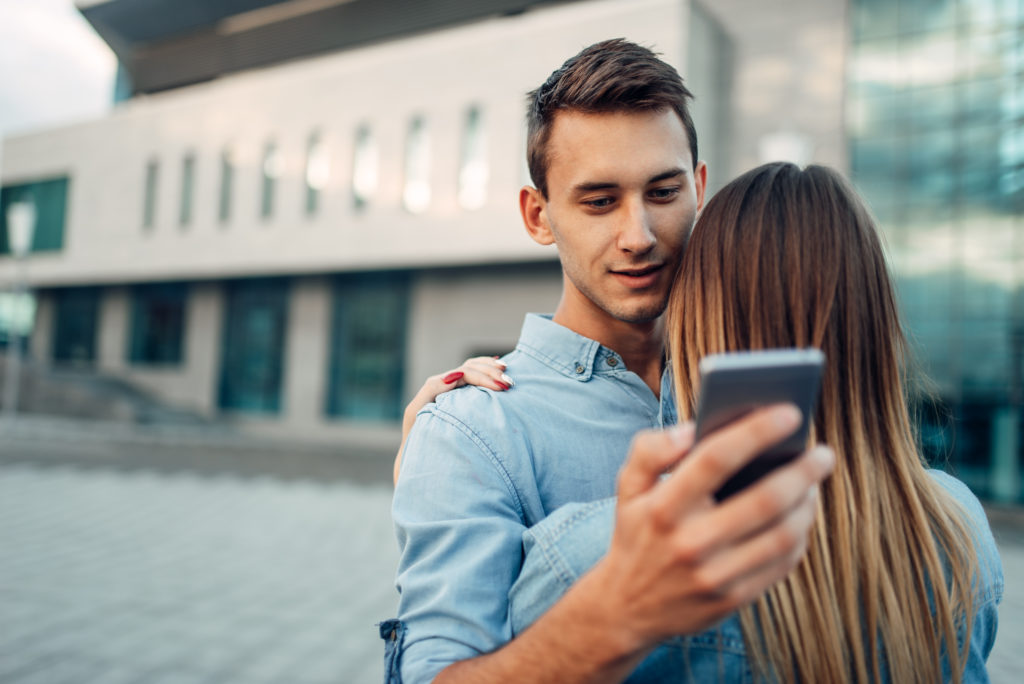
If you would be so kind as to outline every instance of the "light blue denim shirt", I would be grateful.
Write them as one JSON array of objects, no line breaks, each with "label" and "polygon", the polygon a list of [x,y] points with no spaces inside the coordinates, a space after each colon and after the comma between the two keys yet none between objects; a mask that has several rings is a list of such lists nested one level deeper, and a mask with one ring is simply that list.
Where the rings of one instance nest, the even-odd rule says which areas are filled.
[{"label": "light blue denim shirt", "polygon": [[494,650],[513,637],[508,618],[508,594],[523,564],[522,533],[568,502],[591,502],[614,494],[617,475],[636,431],[676,420],[671,405],[663,412],[658,398],[638,375],[628,370],[619,354],[542,316],[527,315],[517,348],[504,359],[516,386],[508,392],[494,392],[476,386],[445,393],[420,412],[405,448],[392,511],[401,554],[395,583],[400,593],[399,620],[381,624],[381,635],[388,641],[386,681],[410,684],[429,681],[447,665]]},{"label": "light blue denim shirt", "polygon": [[[513,634],[521,632],[556,602],[578,578],[593,566],[606,552],[613,531],[615,498],[600,501],[566,505],[523,534],[525,559],[521,574],[510,594],[510,616]],[[754,676],[748,660],[738,616],[733,614],[717,627],[696,635],[677,637],[660,645],[627,680],[630,684],[692,682],[753,683]],[[979,557],[979,570],[975,587],[976,607],[973,619],[968,657],[963,682],[969,684],[989,681],[985,663],[995,641],[998,618],[997,607],[1003,592],[1003,575],[999,555],[984,512],[976,497],[958,480],[943,472],[932,470],[929,474],[963,506],[969,518]],[[944,661],[945,681],[949,681],[948,663]]]}]

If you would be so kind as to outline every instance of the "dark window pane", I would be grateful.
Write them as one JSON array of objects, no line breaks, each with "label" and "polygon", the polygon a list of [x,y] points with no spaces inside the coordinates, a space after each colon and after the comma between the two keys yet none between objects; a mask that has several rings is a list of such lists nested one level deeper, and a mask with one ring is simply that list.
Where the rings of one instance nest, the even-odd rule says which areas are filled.
[{"label": "dark window pane", "polygon": [[161,284],[134,287],[132,295],[132,318],[129,348],[129,361],[134,363],[157,364],[178,364],[182,362],[186,304],[188,290],[184,284]]},{"label": "dark window pane", "polygon": [[29,202],[35,207],[35,223],[31,247],[31,252],[58,251],[62,249],[64,239],[69,181],[66,177],[4,187],[0,192],[0,254],[11,253],[8,237],[7,216],[9,205],[20,202]]},{"label": "dark window pane", "polygon": [[369,419],[398,419],[402,409],[402,391],[408,299],[408,281],[405,273],[389,274],[361,274],[341,277],[335,282],[331,345],[331,372],[326,413],[332,416]]},{"label": "dark window pane", "polygon": [[226,286],[226,312],[219,400],[220,408],[243,411],[276,413],[280,411],[284,347],[287,316],[288,281],[283,279],[234,281]]},{"label": "dark window pane", "polygon": [[54,347],[53,358],[56,363],[90,367],[94,364],[96,356],[97,322],[100,292],[98,288],[86,288],[61,289],[54,292],[55,312]]}]

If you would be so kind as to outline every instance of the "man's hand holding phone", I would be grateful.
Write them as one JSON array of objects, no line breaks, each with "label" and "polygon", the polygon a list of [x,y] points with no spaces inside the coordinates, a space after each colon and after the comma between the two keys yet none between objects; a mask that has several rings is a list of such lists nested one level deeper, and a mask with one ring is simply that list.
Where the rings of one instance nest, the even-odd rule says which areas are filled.
[{"label": "man's hand holding phone", "polygon": [[743,467],[799,429],[803,416],[792,403],[757,409],[708,435],[695,445],[695,429],[691,423],[663,431],[646,431],[635,436],[629,458],[619,476],[616,525],[608,554],[569,593],[580,592],[580,606],[589,604],[582,594],[601,597],[597,616],[590,609],[585,617],[599,646],[610,659],[620,658],[626,671],[651,647],[669,636],[700,632],[750,602],[788,574],[802,558],[817,509],[818,486],[832,471],[834,457],[830,449],[819,446],[797,456],[725,500],[718,501],[715,494]]}]

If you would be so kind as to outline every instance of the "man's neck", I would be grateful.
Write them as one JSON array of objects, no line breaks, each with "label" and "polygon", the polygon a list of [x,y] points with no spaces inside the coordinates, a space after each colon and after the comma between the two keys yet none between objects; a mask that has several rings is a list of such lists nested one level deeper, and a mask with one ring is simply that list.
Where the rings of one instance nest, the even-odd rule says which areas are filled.
[{"label": "man's neck", "polygon": [[663,326],[661,317],[652,321],[640,323],[632,323],[615,319],[604,312],[579,311],[570,306],[566,306],[564,297],[555,312],[552,320],[578,334],[598,342],[619,354],[623,359],[628,369],[639,375],[650,388],[656,397],[660,397],[663,353]]}]

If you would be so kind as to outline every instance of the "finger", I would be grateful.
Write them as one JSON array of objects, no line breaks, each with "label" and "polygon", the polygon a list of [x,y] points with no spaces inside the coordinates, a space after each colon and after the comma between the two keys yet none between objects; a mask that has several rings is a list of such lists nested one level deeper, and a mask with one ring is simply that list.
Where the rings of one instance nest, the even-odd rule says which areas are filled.
[{"label": "finger", "polygon": [[693,444],[694,436],[694,424],[687,422],[665,430],[647,430],[637,433],[632,441],[628,458],[618,476],[617,492],[620,500],[627,500],[647,491],[657,483],[663,473],[678,462],[688,451]]},{"label": "finger", "polygon": [[801,500],[800,504],[774,525],[760,533],[711,557],[700,572],[700,583],[707,588],[708,593],[725,597],[739,605],[747,603],[787,576],[805,556],[812,528],[818,512],[817,501],[819,489],[815,486],[810,489]]},{"label": "finger", "polygon": [[489,357],[482,357],[468,360],[460,367],[465,373],[465,379],[466,383],[490,388],[499,391],[504,391],[512,388],[515,384],[512,378],[505,372],[506,366]]},{"label": "finger", "polygon": [[497,357],[491,356],[481,356],[479,357],[473,357],[465,361],[463,365],[473,364],[499,368],[503,370],[507,368],[507,364]]},{"label": "finger", "polygon": [[666,482],[659,495],[665,499],[665,505],[674,505],[680,513],[698,500],[704,500],[715,492],[734,474],[758,455],[791,434],[801,424],[800,410],[790,404],[782,404],[757,410],[727,426],[716,431],[704,438],[693,449],[689,456]]},{"label": "finger", "polygon": [[834,461],[832,451],[826,447],[820,446],[806,452],[793,461],[776,469],[746,489],[731,497],[705,514],[705,520],[694,533],[698,539],[714,530],[714,538],[708,537],[707,542],[709,548],[723,547],[755,535],[774,526],[801,505],[811,491],[815,491],[818,485],[831,473]]}]

